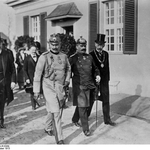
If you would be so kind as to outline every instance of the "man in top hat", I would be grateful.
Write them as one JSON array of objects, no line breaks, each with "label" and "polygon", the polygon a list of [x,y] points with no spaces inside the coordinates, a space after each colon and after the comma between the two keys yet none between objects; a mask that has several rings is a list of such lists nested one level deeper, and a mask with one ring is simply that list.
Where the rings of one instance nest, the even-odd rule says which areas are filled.
[{"label": "man in top hat", "polygon": [[5,128],[4,123],[4,111],[5,103],[7,103],[7,105],[14,99],[13,95],[13,91],[12,91],[15,86],[16,80],[16,72],[15,67],[12,56],[8,51],[6,51],[3,45],[4,40],[0,38],[0,128]]},{"label": "man in top hat", "polygon": [[[60,38],[56,35],[54,34],[50,36],[49,44],[50,48],[50,51],[48,51],[42,54],[39,58],[36,67],[34,76],[33,91],[36,99],[38,96],[40,92],[41,82],[42,79],[42,84],[43,92],[46,102],[47,116],[45,126],[45,132],[49,135],[53,135],[53,130],[55,135],[56,143],[59,144],[64,144],[62,132],[61,121],[61,112],[65,99],[65,90],[64,92],[65,87],[69,85],[71,73],[71,69],[67,56],[61,52],[60,51]],[[53,123],[53,128],[52,126]]]},{"label": "man in top hat", "polygon": [[[73,74],[72,79],[73,97],[73,105],[77,107],[76,108],[74,114],[72,118],[72,122],[78,127],[79,127],[82,125],[82,129],[85,135],[85,136],[89,136],[90,134],[88,122],[87,109],[90,105],[90,101],[91,95],[95,89],[96,87],[94,83],[95,81],[94,82],[95,78],[97,82],[100,82],[99,69],[95,66],[92,56],[86,53],[86,40],[83,38],[81,37],[77,40],[76,45],[77,52],[70,57],[69,60],[71,66],[71,70]],[[95,73],[94,80],[93,79],[92,71],[93,69]],[[79,118],[81,122],[81,125],[79,123]]]},{"label": "man in top hat", "polygon": [[[103,49],[105,45],[105,35],[103,34],[97,34],[97,39],[95,41],[95,49],[90,53],[92,56],[100,72],[101,79],[100,84],[99,91],[100,89],[100,94],[101,94],[99,98],[102,102],[103,113],[104,119],[104,123],[108,125],[114,126],[116,125],[115,123],[111,121],[110,114],[109,94],[109,82],[110,78],[109,61],[109,57],[108,52],[104,51]],[[88,116],[90,116],[90,115],[94,101],[94,100],[91,99],[91,103],[90,106],[88,110]]]}]

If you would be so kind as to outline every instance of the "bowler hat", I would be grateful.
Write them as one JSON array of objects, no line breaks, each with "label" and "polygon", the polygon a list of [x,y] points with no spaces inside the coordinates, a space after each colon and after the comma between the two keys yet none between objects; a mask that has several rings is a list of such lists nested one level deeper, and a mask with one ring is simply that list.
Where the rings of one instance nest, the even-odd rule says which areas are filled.
[{"label": "bowler hat", "polygon": [[81,35],[80,37],[77,41],[76,43],[79,44],[86,44],[87,42]]},{"label": "bowler hat", "polygon": [[97,39],[94,41],[99,44],[103,44],[106,43],[105,39],[105,35],[103,34],[97,34]]}]

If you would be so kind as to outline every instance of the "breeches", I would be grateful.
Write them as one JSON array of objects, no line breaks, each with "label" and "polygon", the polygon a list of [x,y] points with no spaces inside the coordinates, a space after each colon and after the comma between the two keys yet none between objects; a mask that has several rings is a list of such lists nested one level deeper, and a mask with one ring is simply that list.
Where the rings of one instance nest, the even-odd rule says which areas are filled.
[{"label": "breeches", "polygon": [[45,127],[46,132],[47,131],[54,130],[55,138],[56,142],[61,141],[59,140],[63,140],[63,137],[61,123],[61,117],[60,112],[53,113],[49,112],[48,113],[46,118]]}]

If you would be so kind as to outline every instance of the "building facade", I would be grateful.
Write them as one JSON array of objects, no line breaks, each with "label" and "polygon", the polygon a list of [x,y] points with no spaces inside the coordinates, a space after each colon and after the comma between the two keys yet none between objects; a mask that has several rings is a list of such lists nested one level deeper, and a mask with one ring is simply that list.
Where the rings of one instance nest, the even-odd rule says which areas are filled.
[{"label": "building facade", "polygon": [[76,40],[82,35],[88,42],[88,53],[94,49],[94,42],[96,38],[96,34],[99,33],[106,34],[106,41],[105,50],[109,52],[111,80],[110,83],[111,91],[136,95],[146,96],[150,96],[150,54],[150,41],[149,43],[150,35],[150,20],[149,16],[150,12],[149,5],[150,7],[150,0],[80,0],[9,0],[5,3],[14,8],[16,13],[16,36],[26,35],[33,36],[37,41],[41,42],[43,50],[48,48],[47,42],[51,33],[68,33],[72,32]]}]

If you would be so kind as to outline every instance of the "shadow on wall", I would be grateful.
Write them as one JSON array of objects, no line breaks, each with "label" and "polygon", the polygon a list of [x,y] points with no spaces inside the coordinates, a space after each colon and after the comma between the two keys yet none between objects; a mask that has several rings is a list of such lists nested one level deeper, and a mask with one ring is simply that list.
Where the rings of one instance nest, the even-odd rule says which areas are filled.
[{"label": "shadow on wall", "polygon": [[135,90],[135,95],[137,95],[141,96],[142,90],[142,86],[138,84],[136,89]]}]

